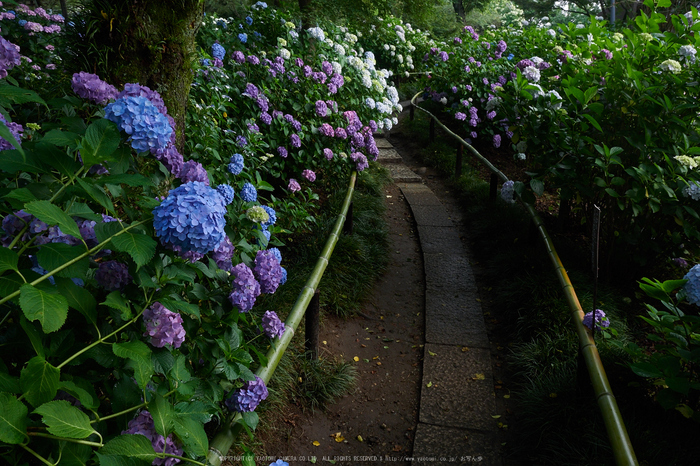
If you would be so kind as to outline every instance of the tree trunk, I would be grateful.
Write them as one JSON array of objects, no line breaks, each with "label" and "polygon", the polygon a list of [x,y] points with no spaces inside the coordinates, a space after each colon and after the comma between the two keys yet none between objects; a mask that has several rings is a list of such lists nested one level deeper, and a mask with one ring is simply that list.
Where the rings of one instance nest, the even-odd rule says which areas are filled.
[{"label": "tree trunk", "polygon": [[62,14],[66,20],[68,19],[68,15],[67,10],[66,0],[60,0],[60,2]]},{"label": "tree trunk", "polygon": [[[184,143],[184,123],[189,91],[193,79],[192,64],[196,57],[195,37],[203,16],[203,0],[117,0],[112,2],[100,28],[98,41],[109,46],[103,79],[118,87],[126,83],[138,83],[159,92],[176,124],[177,147],[182,150]],[[94,5],[99,8],[99,0]]]},{"label": "tree trunk", "polygon": [[307,29],[314,26],[311,23],[311,0],[298,0],[299,8],[301,13],[302,21],[302,29]]},{"label": "tree trunk", "polygon": [[454,8],[455,13],[461,22],[464,22],[465,18],[465,10],[461,0],[452,0],[453,10]]}]

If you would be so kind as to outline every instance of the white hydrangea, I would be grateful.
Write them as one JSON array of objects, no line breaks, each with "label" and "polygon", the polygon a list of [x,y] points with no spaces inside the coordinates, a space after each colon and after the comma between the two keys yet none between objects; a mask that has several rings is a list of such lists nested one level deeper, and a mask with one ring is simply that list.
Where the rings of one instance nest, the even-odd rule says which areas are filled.
[{"label": "white hydrangea", "polygon": [[402,54],[398,54],[396,57],[398,62],[402,64],[404,61],[403,55]]},{"label": "white hydrangea", "polygon": [[286,60],[288,60],[291,56],[291,55],[290,51],[284,48],[281,48],[279,51],[279,56]]},{"label": "white hydrangea", "polygon": [[374,100],[370,97],[367,97],[365,100],[365,104],[368,108],[373,109],[377,108],[376,107],[376,104]]},{"label": "white hydrangea", "polygon": [[691,63],[695,63],[697,50],[691,45],[684,45],[679,48],[679,55],[686,60]]},{"label": "white hydrangea", "polygon": [[553,38],[556,36],[556,32],[552,29],[548,29],[546,32],[547,34]]},{"label": "white hydrangea", "polygon": [[297,31],[295,30],[291,30],[290,32],[289,30],[289,35],[292,39],[296,41],[298,39],[299,35]]},{"label": "white hydrangea", "polygon": [[372,81],[371,76],[367,70],[363,70],[361,76],[361,80],[363,85],[367,88],[371,88],[372,86]]},{"label": "white hydrangea", "polygon": [[379,131],[383,130],[384,126],[384,124],[383,120],[379,120],[376,122],[378,131]]},{"label": "white hydrangea", "polygon": [[389,131],[392,129],[393,125],[393,121],[387,118],[386,118],[384,119],[383,120],[383,125],[385,130]]},{"label": "white hydrangea", "polygon": [[447,100],[446,97],[442,97],[440,100],[440,104],[441,102],[444,106],[445,105],[447,104]]},{"label": "white hydrangea", "polygon": [[522,72],[522,75],[530,82],[535,83],[539,82],[540,78],[540,73],[539,69],[533,66],[526,66]]},{"label": "white hydrangea", "polygon": [[338,56],[345,56],[345,50],[343,46],[337,43],[333,45],[334,51]]},{"label": "white hydrangea", "polygon": [[535,66],[537,66],[544,61],[541,57],[535,56],[531,57],[529,60],[533,62]]},{"label": "white hydrangea", "polygon": [[278,37],[277,40],[277,44],[279,47],[283,47],[287,46],[287,42],[284,38]]},{"label": "white hydrangea", "polygon": [[398,119],[397,117],[393,117],[391,120],[394,125],[397,125],[398,123]]},{"label": "white hydrangea", "polygon": [[383,46],[384,50],[389,51],[390,49],[390,48],[389,44],[384,44]]},{"label": "white hydrangea", "polygon": [[551,104],[551,109],[552,107],[555,111],[561,108],[562,104],[562,98],[560,94],[555,90],[551,90],[546,93],[546,96],[551,99],[552,94],[558,101],[558,102]]},{"label": "white hydrangea", "polygon": [[669,59],[668,59],[661,63],[660,67],[659,68],[664,71],[669,71],[673,73],[673,74],[677,74],[681,72],[682,70],[680,63],[675,60]]},{"label": "white hydrangea", "polygon": [[399,113],[403,111],[403,106],[399,103],[398,103],[394,105],[394,109]]},{"label": "white hydrangea", "polygon": [[583,24],[579,23],[577,24],[576,25],[576,29],[582,29],[586,27]]},{"label": "white hydrangea", "polygon": [[516,144],[515,148],[517,152],[525,152],[527,149],[527,144],[525,140],[521,140]]},{"label": "white hydrangea", "polygon": [[335,61],[331,62],[331,63],[333,70],[333,72],[340,75],[341,73],[342,75],[342,66],[339,62]]},{"label": "white hydrangea", "polygon": [[686,155],[681,155],[679,156],[675,156],[674,159],[675,159],[681,164],[691,169],[697,168],[699,164],[697,159],[700,159],[700,157],[690,157]]},{"label": "white hydrangea", "polygon": [[320,28],[318,27],[308,28],[307,30],[312,38],[314,38],[322,42],[323,41],[325,40],[325,35],[324,31]]}]

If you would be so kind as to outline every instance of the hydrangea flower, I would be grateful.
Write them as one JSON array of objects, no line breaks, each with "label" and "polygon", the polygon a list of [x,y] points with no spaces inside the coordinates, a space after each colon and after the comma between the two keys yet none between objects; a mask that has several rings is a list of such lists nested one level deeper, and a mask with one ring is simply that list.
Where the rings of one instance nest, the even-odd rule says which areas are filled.
[{"label": "hydrangea flower", "polygon": [[[13,122],[9,122],[5,119],[4,115],[0,114],[0,120],[7,126],[11,133],[19,143],[21,139],[21,134],[24,130],[23,125]],[[10,142],[1,137],[0,138],[0,151],[13,149],[14,147]]]},{"label": "hydrangea flower", "polygon": [[292,192],[292,193],[297,192],[301,190],[299,183],[293,178],[289,180],[288,185],[288,190]]},{"label": "hydrangea flower", "polygon": [[260,285],[260,289],[261,293],[271,294],[276,291],[280,283],[282,273],[280,264],[274,253],[268,250],[259,250],[254,261],[254,271]]},{"label": "hydrangea flower", "polygon": [[246,43],[248,38],[248,37],[246,33],[239,33],[238,35],[238,39],[239,39],[241,43]]},{"label": "hydrangea flower", "polygon": [[700,200],[700,184],[696,181],[691,181],[688,186],[683,189],[683,193],[686,197],[690,197],[694,200]]},{"label": "hydrangea flower", "polygon": [[4,37],[0,37],[0,78],[4,78],[7,77],[8,71],[21,63],[19,51],[19,47],[3,38]]},{"label": "hydrangea flower", "polygon": [[681,72],[682,70],[680,63],[675,60],[671,59],[666,59],[668,60],[663,61],[659,66],[660,69],[664,71],[669,71],[673,73],[673,74],[677,74]]},{"label": "hydrangea flower", "polygon": [[286,148],[281,146],[280,145],[277,149],[278,154],[283,158],[285,158],[288,156],[288,152]]},{"label": "hydrangea flower", "polygon": [[523,69],[522,74],[529,82],[537,83],[540,79],[540,72],[538,68],[534,66],[528,66]]},{"label": "hydrangea flower", "polygon": [[501,136],[498,134],[497,134],[493,136],[493,144],[495,148],[499,148],[501,144]]},{"label": "hydrangea flower", "polygon": [[282,257],[281,253],[279,249],[275,247],[271,248],[269,248],[268,251],[272,253],[279,263],[281,264],[282,258]]},{"label": "hydrangea flower", "polygon": [[263,331],[265,335],[272,339],[275,338],[281,338],[284,333],[285,329],[285,325],[279,318],[277,314],[273,311],[268,310],[264,314],[262,318],[262,323]]},{"label": "hydrangea flower", "polygon": [[239,309],[239,312],[247,312],[254,306],[256,298],[260,295],[260,285],[254,276],[253,271],[243,263],[239,263],[231,269],[231,274],[234,278],[232,285],[233,291],[229,294],[229,299],[232,304]]},{"label": "hydrangea flower", "polygon": [[137,83],[128,83],[124,85],[124,89],[117,95],[117,99],[125,97],[146,97],[163,115],[167,115],[167,109],[162,98],[158,92],[150,89],[149,87],[141,85]]},{"label": "hydrangea flower", "polygon": [[95,278],[99,285],[108,291],[113,291],[118,290],[131,283],[132,279],[128,271],[128,267],[124,264],[114,260],[101,262],[95,274]]},{"label": "hydrangea flower", "polygon": [[302,176],[303,176],[308,180],[312,182],[313,182],[316,180],[316,176],[315,172],[309,169],[306,169],[302,171]]},{"label": "hydrangea flower", "polygon": [[511,204],[515,202],[513,197],[514,193],[514,182],[511,180],[507,180],[509,181],[504,182],[502,186],[500,194],[502,199],[506,202]]},{"label": "hydrangea flower", "polygon": [[[172,433],[166,438],[156,432],[154,422],[151,414],[147,411],[143,410],[134,418],[128,424],[126,430],[121,432],[123,434],[134,434],[143,435],[151,441],[153,448],[156,452],[169,454],[179,456],[183,456],[183,450],[173,439]],[[159,466],[173,466],[180,462],[179,458],[168,457],[166,458],[155,458],[151,464]]]},{"label": "hydrangea flower", "polygon": [[184,163],[184,159],[177,149],[175,145],[171,143],[164,148],[151,149],[151,152],[159,162],[160,161],[174,176],[179,177]]},{"label": "hydrangea flower", "polygon": [[235,194],[234,188],[227,184],[221,184],[216,187],[217,192],[220,194],[226,204],[230,204],[233,201]]},{"label": "hydrangea flower", "polygon": [[71,89],[80,97],[89,100],[99,105],[103,105],[107,104],[109,100],[116,99],[118,92],[115,87],[101,80],[97,75],[84,72],[74,73],[71,82]]},{"label": "hydrangea flower", "polygon": [[689,303],[694,304],[700,307],[700,264],[694,265],[683,278],[687,281],[683,288],[684,292]]},{"label": "hydrangea flower", "polygon": [[128,134],[133,148],[139,152],[144,152],[153,149],[165,148],[169,143],[173,130],[167,118],[145,97],[136,97],[127,96],[119,98],[105,107],[105,118],[117,124],[120,130]]},{"label": "hydrangea flower", "polygon": [[290,142],[292,146],[293,147],[297,148],[301,147],[301,140],[298,134],[292,133],[290,137]]},{"label": "hydrangea flower", "polygon": [[209,186],[209,181],[208,174],[205,168],[200,163],[193,160],[190,160],[183,164],[183,165],[180,169],[178,176],[182,181],[184,183],[197,181],[205,184]]},{"label": "hydrangea flower", "polygon": [[168,197],[157,207],[153,211],[154,218],[153,223],[157,235],[162,243],[181,247],[183,251],[193,251],[204,254],[213,250],[219,245],[226,235],[224,231],[225,224],[226,204],[220,194],[215,190],[203,183],[195,181],[186,183],[170,191]]},{"label": "hydrangea flower", "polygon": [[225,401],[225,404],[230,411],[245,412],[250,412],[254,411],[261,401],[266,399],[268,395],[268,391],[263,380],[256,375],[255,380],[245,382],[244,386],[232,393]]},{"label": "hydrangea flower", "polygon": [[262,224],[269,221],[269,215],[262,206],[258,205],[254,205],[249,208],[246,212],[246,217],[250,220],[256,223],[260,223]]},{"label": "hydrangea flower", "polygon": [[322,100],[317,100],[315,104],[315,106],[316,114],[321,117],[326,117],[328,113],[328,108],[326,103]]},{"label": "hydrangea flower", "polygon": [[211,53],[214,58],[221,60],[223,60],[225,56],[226,52],[225,48],[220,44],[216,42],[212,45],[211,49]]},{"label": "hydrangea flower", "polygon": [[219,246],[212,252],[212,257],[218,267],[223,270],[230,272],[233,268],[232,261],[233,254],[235,249],[231,241],[227,235]]},{"label": "hydrangea flower", "polygon": [[277,219],[276,215],[276,211],[271,207],[264,205],[261,207],[267,212],[268,216],[268,220],[262,223],[263,228],[267,228],[275,223]]},{"label": "hydrangea flower", "polygon": [[157,301],[152,306],[148,308],[143,312],[143,316],[146,327],[146,331],[143,336],[150,336],[152,345],[156,347],[161,348],[167,344],[175,348],[179,348],[185,339],[185,331],[182,325],[183,321],[180,314],[170,311]]},{"label": "hydrangea flower", "polygon": [[227,168],[230,173],[236,175],[240,174],[244,167],[244,157],[240,154],[236,153],[231,157]]},{"label": "hydrangea flower", "polygon": [[330,161],[331,160],[332,160],[334,154],[333,154],[332,150],[328,148],[324,148],[323,151],[323,153],[326,159]]},{"label": "hydrangea flower", "polygon": [[240,191],[239,195],[243,201],[248,202],[255,202],[257,199],[257,191],[255,187],[250,182],[246,182]]},{"label": "hydrangea flower", "polygon": [[[595,311],[595,331],[601,331],[603,327],[609,327],[610,323],[605,314],[603,310],[597,309]],[[583,320],[583,324],[590,329],[593,329],[594,312],[592,311],[585,314]]]}]

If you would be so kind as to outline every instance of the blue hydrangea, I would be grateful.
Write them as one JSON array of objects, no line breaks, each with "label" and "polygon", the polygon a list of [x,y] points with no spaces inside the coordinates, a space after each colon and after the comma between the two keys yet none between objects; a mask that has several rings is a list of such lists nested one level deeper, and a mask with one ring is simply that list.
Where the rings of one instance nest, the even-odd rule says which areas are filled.
[{"label": "blue hydrangea", "polygon": [[269,248],[268,251],[272,253],[279,263],[281,263],[282,259],[282,256],[280,250],[277,248]]},{"label": "blue hydrangea", "polygon": [[226,204],[230,204],[233,201],[235,193],[234,188],[229,185],[225,184],[221,184],[216,187],[217,192],[221,195],[224,200]]},{"label": "blue hydrangea", "polygon": [[261,207],[267,212],[269,216],[269,220],[265,222],[262,223],[262,227],[265,229],[272,225],[276,222],[277,217],[276,216],[276,211],[271,207],[264,205]]},{"label": "blue hydrangea", "polygon": [[153,211],[154,218],[153,222],[156,233],[163,244],[181,247],[183,251],[192,251],[205,254],[215,249],[222,242],[226,235],[224,231],[225,224],[226,204],[220,194],[214,189],[201,182],[193,181],[184,184],[170,191],[168,197],[157,207]]},{"label": "blue hydrangea", "polygon": [[239,194],[242,199],[246,202],[255,202],[257,199],[257,191],[255,187],[250,183],[246,182],[241,189]]},{"label": "blue hydrangea", "polygon": [[263,380],[256,375],[254,381],[248,381],[239,389],[231,393],[231,395],[225,400],[225,404],[229,410],[240,412],[250,412],[254,411],[261,401],[266,399],[268,395],[268,391]]},{"label": "blue hydrangea", "polygon": [[697,264],[690,269],[690,271],[682,278],[688,280],[683,289],[686,295],[686,298],[689,303],[694,304],[700,306],[700,264]]},{"label": "blue hydrangea", "polygon": [[237,35],[239,39],[242,43],[246,43],[247,41],[247,34],[243,33],[241,33]]},{"label": "blue hydrangea", "polygon": [[105,106],[105,118],[117,124],[120,130],[128,134],[132,147],[139,152],[143,152],[151,150],[164,149],[170,141],[173,130],[168,120],[148,98],[140,96],[124,96]]},{"label": "blue hydrangea", "polygon": [[690,197],[694,200],[700,200],[700,184],[695,181],[691,181],[688,186],[683,189],[683,193],[686,197]]},{"label": "blue hydrangea", "polygon": [[211,60],[207,58],[202,58],[200,62],[201,62],[202,66],[206,67],[210,67],[211,65]]},{"label": "blue hydrangea", "polygon": [[232,156],[228,165],[228,170],[231,174],[236,175],[240,174],[244,167],[244,157],[240,154],[237,153]]},{"label": "blue hydrangea", "polygon": [[514,182],[511,180],[507,180],[509,181],[504,182],[502,186],[501,193],[501,197],[505,202],[509,203],[513,203],[515,202],[513,197],[514,193]]},{"label": "blue hydrangea", "polygon": [[248,15],[245,19],[245,20],[248,25],[252,25],[253,23],[253,18],[249,16]]},{"label": "blue hydrangea", "polygon": [[287,278],[288,273],[286,269],[287,268],[281,267],[282,272],[282,276],[280,281],[280,285],[286,284],[288,276]]},{"label": "blue hydrangea", "polygon": [[224,59],[226,52],[225,48],[220,44],[215,42],[212,46],[211,51],[212,56],[215,58],[222,60]]}]

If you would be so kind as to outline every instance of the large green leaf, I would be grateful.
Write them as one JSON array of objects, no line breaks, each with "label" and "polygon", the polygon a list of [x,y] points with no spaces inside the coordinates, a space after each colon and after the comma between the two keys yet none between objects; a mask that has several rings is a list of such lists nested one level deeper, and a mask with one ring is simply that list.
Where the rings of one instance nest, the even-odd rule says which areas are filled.
[{"label": "large green leaf", "polygon": [[663,373],[657,367],[652,364],[648,362],[638,362],[636,363],[630,364],[630,368],[638,375],[642,377],[653,378],[662,377]]},{"label": "large green leaf", "polygon": [[118,251],[128,253],[134,260],[139,267],[149,262],[155,253],[157,242],[145,234],[135,233],[131,231],[127,231],[117,236],[113,237],[111,242],[114,248]]},{"label": "large green leaf", "polygon": [[134,370],[134,376],[140,389],[144,389],[150,380],[154,372],[153,364],[151,360],[151,350],[144,342],[137,340],[133,341],[120,343],[114,343],[112,346],[114,354],[120,357],[130,359],[126,366]]},{"label": "large green leaf", "polygon": [[45,357],[44,344],[44,333],[39,330],[36,325],[28,321],[24,315],[21,315],[19,321],[20,325],[23,329],[27,335],[31,344],[38,356]]},{"label": "large green leaf", "polygon": [[242,413],[242,417],[244,421],[248,426],[251,430],[255,430],[259,422],[259,417],[257,413],[253,411],[249,412],[244,412]]},{"label": "large green leaf", "polygon": [[178,416],[187,417],[197,420],[199,423],[204,424],[210,421],[212,417],[218,410],[217,406],[213,403],[210,403],[199,400],[196,401],[180,402],[175,405],[175,411]]},{"label": "large green leaf", "polygon": [[11,199],[15,199],[23,203],[29,202],[37,200],[36,195],[26,188],[13,189],[13,190],[7,194],[2,197],[4,198]]},{"label": "large green leaf", "polygon": [[26,434],[28,409],[26,405],[17,399],[15,396],[8,393],[0,392],[0,441],[11,444],[16,444],[23,443],[27,438]]},{"label": "large green leaf", "polygon": [[115,213],[114,205],[102,188],[93,184],[92,180],[89,180],[81,178],[77,178],[76,182],[77,181],[81,188],[83,188],[88,195],[102,206],[109,212],[113,214]]},{"label": "large green leaf", "polygon": [[7,84],[0,85],[0,97],[6,98],[12,102],[19,104],[30,102],[39,103],[46,106],[46,102],[34,91],[27,89]]},{"label": "large green leaf", "polygon": [[63,442],[60,446],[61,450],[60,452],[61,456],[60,463],[61,466],[87,466],[93,451],[91,447],[87,445],[80,444],[69,442]]},{"label": "large green leaf", "polygon": [[[150,440],[145,436],[138,434],[125,434],[114,438],[105,444],[97,453],[101,465],[143,464],[150,465],[156,457],[156,454]],[[135,463],[127,462],[114,462],[120,458],[129,459],[136,461]]]},{"label": "large green leaf", "polygon": [[[78,399],[82,405],[88,409],[95,410],[99,407],[99,401],[93,385],[85,379],[75,377],[70,380],[61,381],[59,385],[60,389],[68,393]],[[63,376],[67,378],[71,376]]]},{"label": "large green leaf", "polygon": [[92,427],[90,423],[90,418],[78,408],[73,406],[67,400],[56,400],[44,404],[35,409],[35,413],[41,415],[43,423],[47,426],[48,433],[61,437],[77,439],[84,439],[96,432]]},{"label": "large green leaf", "polygon": [[120,317],[125,321],[130,320],[133,316],[129,302],[122,296],[120,291],[116,290],[111,292],[101,304],[112,308],[121,311]]},{"label": "large green leaf", "polygon": [[202,423],[191,417],[176,416],[175,420],[174,429],[177,435],[183,443],[185,451],[191,454],[199,457],[206,456],[209,448],[208,439]]},{"label": "large green leaf", "polygon": [[59,330],[65,322],[67,316],[68,306],[66,298],[59,294],[53,294],[39,289],[29,284],[25,284],[20,287],[20,306],[27,319],[31,321],[39,320],[45,333],[49,333]]},{"label": "large green leaf", "polygon": [[155,394],[155,400],[149,403],[148,407],[153,419],[156,432],[166,437],[172,432],[174,424],[174,411],[172,406],[169,401],[159,394]]},{"label": "large green leaf", "polygon": [[15,252],[9,249],[4,247],[0,247],[0,273],[1,273],[7,270],[18,270],[18,262],[19,258]]},{"label": "large green leaf", "polygon": [[97,323],[97,316],[96,301],[92,294],[83,287],[77,285],[71,280],[67,278],[56,278],[56,284],[60,293],[66,298],[69,307],[74,309],[81,313],[93,325]]},{"label": "large green leaf", "polygon": [[60,370],[53,366],[42,357],[36,356],[28,361],[27,367],[22,369],[20,376],[20,381],[21,387],[27,401],[35,407],[52,400],[56,394],[59,386]]},{"label": "large green leaf", "polygon": [[88,126],[82,144],[81,156],[86,167],[112,160],[114,152],[121,142],[121,137],[116,125],[107,119],[99,119]]},{"label": "large green leaf", "polygon": [[6,372],[0,371],[0,392],[16,393],[15,394],[21,393],[21,390],[19,380],[17,377],[12,376]]},{"label": "large green leaf", "polygon": [[80,139],[80,135],[76,133],[55,129],[47,132],[40,141],[53,144],[60,147],[69,146],[74,145]]},{"label": "large green leaf", "polygon": [[138,359],[139,360],[132,359],[127,362],[126,367],[134,370],[134,377],[136,381],[139,388],[145,389],[154,373],[153,363],[149,361],[148,362]]},{"label": "large green leaf", "polygon": [[20,143],[15,137],[5,123],[0,119],[0,136],[14,146],[17,151],[25,158],[26,154],[22,148]]},{"label": "large green leaf", "polygon": [[[40,266],[47,270],[49,274],[55,269],[73,261],[86,252],[85,246],[73,246],[62,243],[50,243],[42,245],[36,255]],[[85,279],[89,265],[89,258],[86,256],[74,262],[70,265],[54,275],[61,277]]]},{"label": "large green leaf", "polygon": [[48,172],[44,169],[40,160],[30,152],[20,152],[16,150],[4,150],[0,152],[0,170],[10,173],[22,172],[35,173],[45,173]]},{"label": "large green leaf", "polygon": [[53,225],[58,225],[63,233],[70,235],[78,239],[82,239],[77,223],[61,209],[57,206],[46,200],[40,200],[26,204],[24,210],[33,215],[50,226]]},{"label": "large green leaf", "polygon": [[153,186],[153,182],[148,178],[142,175],[138,174],[118,174],[116,175],[112,175],[104,176],[99,178],[98,183],[103,184],[113,184],[117,185],[122,184],[126,184],[130,186],[135,187],[139,186],[144,187]]},{"label": "large green leaf", "polygon": [[81,167],[81,165],[63,150],[54,145],[42,140],[35,148],[36,152],[41,154],[43,161],[57,170],[62,174],[72,178]]},{"label": "large green leaf", "polygon": [[186,382],[191,379],[191,375],[187,367],[186,362],[186,357],[180,353],[175,360],[175,363],[172,367],[170,371],[170,377],[175,380],[181,382]]}]

